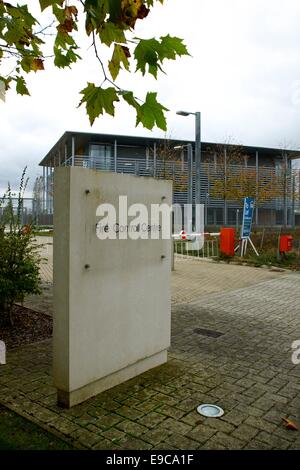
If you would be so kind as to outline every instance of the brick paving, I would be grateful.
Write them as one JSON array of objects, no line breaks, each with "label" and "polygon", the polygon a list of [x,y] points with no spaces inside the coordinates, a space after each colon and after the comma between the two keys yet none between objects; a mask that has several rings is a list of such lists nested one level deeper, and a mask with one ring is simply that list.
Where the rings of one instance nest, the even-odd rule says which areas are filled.
[{"label": "brick paving", "polygon": [[216,262],[210,260],[194,259],[176,256],[176,269],[172,274],[172,303],[178,303],[191,302],[213,293],[227,291],[242,287],[247,287],[256,284],[261,281],[277,278],[278,274],[267,269],[257,268],[255,269],[251,267],[228,264],[224,262],[216,264]]},{"label": "brick paving", "polygon": [[[227,263],[220,263],[218,269],[216,269],[216,264],[209,260],[185,258],[187,257],[176,256],[176,269],[172,274],[172,304],[178,303],[191,302],[211,293],[228,291],[240,287],[250,286],[264,280],[276,278],[279,274],[263,269],[255,269],[245,266],[228,265]],[[38,237],[38,243],[42,245],[41,255],[44,259],[41,265],[40,273],[42,281],[43,296],[29,296],[24,303],[26,307],[52,315],[53,313],[52,291],[53,273],[53,258],[51,238],[45,237]]]},{"label": "brick paving", "polygon": [[[78,448],[111,449],[300,449],[300,432],[286,430],[282,425],[281,417],[288,417],[300,424],[300,367],[291,363],[291,343],[300,338],[300,278],[298,274],[269,272],[267,270],[198,261],[182,261],[176,263],[176,270],[173,276],[172,342],[168,363],[101,394],[69,410],[59,408],[56,404],[56,396],[51,377],[51,340],[16,349],[8,353],[8,364],[0,367],[0,402],[17,412],[70,442]],[[198,404],[210,402],[222,406],[226,412],[221,419],[203,418],[195,411]],[[217,331],[223,334],[216,338],[201,335],[194,331],[200,328]]]}]

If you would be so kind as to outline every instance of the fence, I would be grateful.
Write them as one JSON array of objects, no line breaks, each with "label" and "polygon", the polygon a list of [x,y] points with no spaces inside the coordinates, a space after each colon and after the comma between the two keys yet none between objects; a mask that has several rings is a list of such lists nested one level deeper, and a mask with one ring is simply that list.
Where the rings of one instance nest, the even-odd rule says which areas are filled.
[{"label": "fence", "polygon": [[[42,213],[37,205],[35,198],[23,198],[20,210],[20,224],[24,225],[33,223],[35,225],[53,225],[53,216],[50,214]],[[9,200],[5,199],[1,204],[0,209],[0,222],[5,222],[6,217],[6,213],[8,209]],[[18,215],[18,198],[11,198],[13,214],[16,219]]]},{"label": "fence", "polygon": [[187,248],[190,242],[178,241],[174,241],[174,254],[183,256],[187,257],[206,258],[211,258],[219,256],[219,241],[216,239],[209,240],[205,240],[202,248],[198,250],[194,250],[192,251]]}]

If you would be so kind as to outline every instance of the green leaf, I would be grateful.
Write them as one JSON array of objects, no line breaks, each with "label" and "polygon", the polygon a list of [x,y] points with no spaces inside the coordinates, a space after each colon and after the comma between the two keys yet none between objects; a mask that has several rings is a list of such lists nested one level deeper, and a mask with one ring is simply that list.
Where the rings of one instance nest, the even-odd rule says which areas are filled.
[{"label": "green leaf", "polygon": [[146,72],[146,68],[148,65],[148,72],[157,78],[157,71],[162,69],[159,64],[159,56],[158,52],[160,48],[160,43],[156,39],[153,38],[146,40],[141,39],[136,47],[134,52],[134,56],[137,62],[136,70],[140,70],[144,76]]},{"label": "green leaf", "polygon": [[161,39],[161,46],[159,52],[159,56],[161,61],[165,59],[168,59],[175,60],[177,56],[190,55],[186,47],[183,43],[183,40],[177,37],[172,37],[168,35],[164,37],[159,38]]},{"label": "green leaf", "polygon": [[142,121],[143,116],[142,115],[141,110],[141,106],[138,102],[136,98],[134,96],[133,92],[124,90],[120,91],[119,90],[119,95],[122,96],[122,97],[126,103],[135,108],[137,116],[137,121],[139,118],[139,122]]},{"label": "green leaf", "polygon": [[73,38],[68,34],[64,34],[58,31],[58,32],[55,39],[55,44],[54,42],[55,47],[60,48],[66,50],[68,49],[68,46],[72,46],[77,47],[75,42]]},{"label": "green leaf", "polygon": [[100,87],[96,87],[94,83],[88,83],[87,87],[80,92],[83,96],[83,97],[79,105],[80,106],[84,103],[86,103],[86,110],[90,120],[92,126],[97,117],[105,113],[106,113],[114,117],[115,107],[114,103],[119,101],[119,99],[115,88],[111,87],[104,89]]},{"label": "green leaf", "polygon": [[[145,0],[145,2],[148,7],[152,7],[155,1],[155,0]],[[164,0],[156,0],[158,1],[162,4],[164,3]]]},{"label": "green leaf", "polygon": [[168,109],[158,102],[156,98],[158,93],[152,92],[148,92],[147,94],[145,103],[141,106],[139,112],[137,115],[136,127],[140,123],[145,127],[151,131],[155,125],[159,128],[166,132],[167,128],[167,125],[165,116],[163,111],[168,111]]},{"label": "green leaf", "polygon": [[153,92],[148,92],[145,103],[144,102],[141,106],[138,102],[131,91],[122,91],[118,93],[129,105],[135,108],[137,115],[136,126],[140,123],[145,127],[151,131],[155,125],[159,128],[165,131],[167,130],[167,125],[165,116],[163,112],[169,110],[159,103],[156,98],[158,94]]},{"label": "green leaf", "polygon": [[29,56],[24,55],[21,61],[20,60],[20,65],[23,70],[27,73],[28,73],[32,70],[32,66],[33,58]]},{"label": "green leaf", "polygon": [[137,110],[139,110],[141,106],[135,98],[133,92],[124,90],[123,90],[119,92],[119,94],[129,105],[133,107]]},{"label": "green leaf", "polygon": [[108,0],[109,8],[109,12],[111,21],[115,22],[117,20],[120,15],[121,9],[121,0]]},{"label": "green leaf", "polygon": [[70,64],[70,63],[66,55],[62,53],[60,49],[58,49],[54,48],[55,55],[54,62],[55,66],[59,68],[64,68],[69,66]]},{"label": "green leaf", "polygon": [[16,21],[21,21],[25,24],[30,27],[35,24],[37,23],[37,19],[33,17],[28,10],[28,9],[27,5],[19,5],[15,7],[7,3],[6,6],[9,13]]},{"label": "green leaf", "polygon": [[107,16],[110,12],[109,0],[85,0],[84,5],[85,3],[86,21],[85,26],[86,32],[89,37],[92,31],[96,31],[96,32],[100,31]]},{"label": "green leaf", "polygon": [[72,47],[64,54],[63,54],[61,49],[56,47],[54,47],[54,53],[55,57],[54,59],[54,63],[58,68],[62,68],[69,67],[71,64],[76,62],[80,56],[74,52],[73,48]]},{"label": "green leaf", "polygon": [[129,63],[122,46],[118,44],[115,44],[114,49],[114,50],[111,61],[110,61],[108,66],[110,72],[113,79],[114,80],[116,79],[119,73],[121,67],[121,63],[123,64],[125,69],[129,71]]},{"label": "green leaf", "polygon": [[154,38],[148,39],[147,40],[141,39],[135,49],[134,56],[137,62],[136,70],[140,70],[144,76],[147,71],[148,66],[148,73],[152,74],[156,79],[158,70],[163,71],[161,67],[162,63],[166,59],[176,60],[177,56],[189,55],[186,47],[180,38],[168,36],[161,37],[159,41]]},{"label": "green leaf", "polygon": [[40,6],[42,11],[48,7],[51,6],[58,5],[56,4],[62,5],[64,2],[64,0],[39,0]]},{"label": "green leaf", "polygon": [[113,42],[122,43],[126,43],[126,39],[125,36],[124,31],[111,21],[109,21],[104,23],[99,33],[100,41],[108,46],[110,46]]},{"label": "green leaf", "polygon": [[58,3],[59,2],[54,2],[52,8],[53,13],[60,24],[62,24],[64,23],[66,18],[65,9],[63,8],[59,8]]},{"label": "green leaf", "polygon": [[25,80],[22,76],[18,76],[17,78],[16,76],[16,90],[18,94],[23,95],[29,95],[30,97],[30,94],[27,88]]}]

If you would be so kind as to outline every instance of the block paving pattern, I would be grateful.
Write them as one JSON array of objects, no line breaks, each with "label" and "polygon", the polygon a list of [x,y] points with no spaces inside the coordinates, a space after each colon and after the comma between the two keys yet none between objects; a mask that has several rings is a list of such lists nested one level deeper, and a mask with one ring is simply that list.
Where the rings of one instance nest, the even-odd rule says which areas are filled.
[{"label": "block paving pattern", "polygon": [[[175,449],[300,449],[300,432],[286,430],[282,424],[282,417],[288,417],[300,424],[300,367],[291,363],[292,342],[300,338],[300,278],[298,274],[273,273],[260,269],[195,262],[178,263],[174,276],[180,279],[176,289],[182,288],[184,302],[174,301],[172,316],[172,343],[168,363],[101,394],[69,410],[58,407],[51,376],[51,341],[46,341],[9,351],[7,365],[0,367],[0,402],[18,413],[68,441],[77,448],[90,449]],[[214,403],[224,408],[224,417],[217,419],[201,417],[195,409],[201,403]],[[200,285],[197,298],[195,283],[191,283],[187,274],[199,270],[197,275],[208,285],[208,292]],[[200,335],[194,331],[198,328],[204,328],[224,333],[217,338]],[[214,292],[210,293],[210,285],[215,277],[217,286]],[[226,272],[223,291],[219,279]],[[175,298],[181,299],[178,290]]]}]

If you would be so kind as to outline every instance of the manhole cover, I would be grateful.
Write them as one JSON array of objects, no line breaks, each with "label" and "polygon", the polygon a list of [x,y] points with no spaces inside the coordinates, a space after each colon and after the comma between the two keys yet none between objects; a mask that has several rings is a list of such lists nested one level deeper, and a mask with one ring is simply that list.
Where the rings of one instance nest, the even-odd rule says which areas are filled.
[{"label": "manhole cover", "polygon": [[224,333],[219,332],[214,330],[205,329],[201,328],[196,328],[195,330],[194,328],[194,333],[205,336],[210,337],[217,338],[223,335]]},{"label": "manhole cover", "polygon": [[224,412],[224,410],[218,406],[217,405],[209,404],[203,404],[197,407],[197,412],[202,415],[208,417],[215,418],[223,416]]}]

